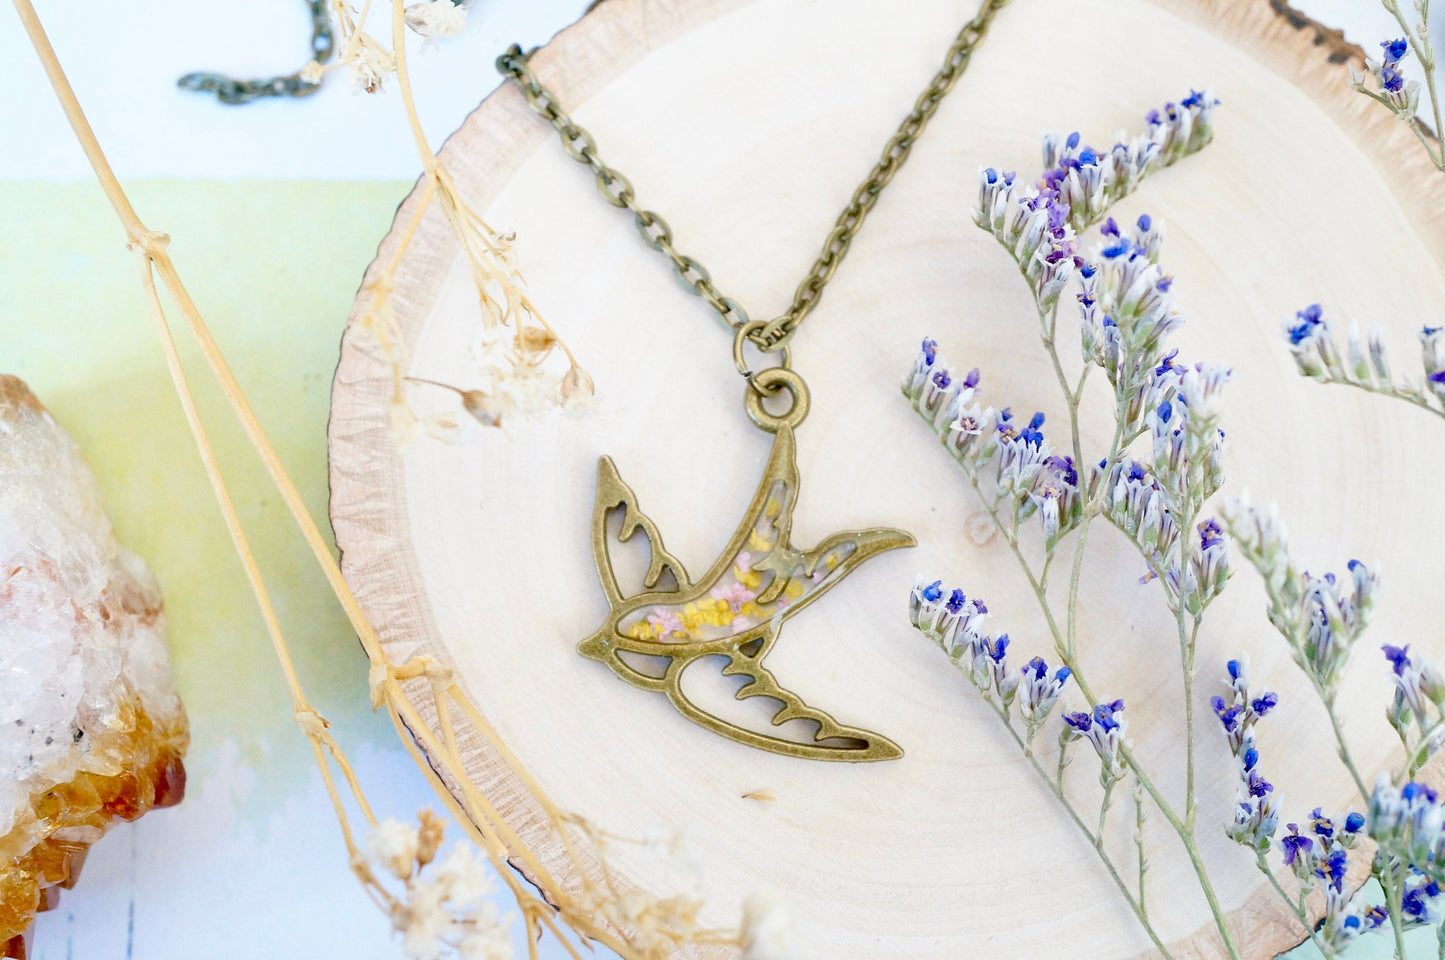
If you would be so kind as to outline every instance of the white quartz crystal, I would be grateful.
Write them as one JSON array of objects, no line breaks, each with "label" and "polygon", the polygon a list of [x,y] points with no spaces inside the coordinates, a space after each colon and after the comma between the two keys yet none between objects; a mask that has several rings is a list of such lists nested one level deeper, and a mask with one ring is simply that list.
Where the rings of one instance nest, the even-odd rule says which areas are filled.
[{"label": "white quartz crystal", "polygon": [[[33,844],[54,832],[32,808],[34,797],[83,773],[152,781],[155,755],[178,755],[185,745],[185,718],[170,680],[161,599],[157,583],[141,559],[118,546],[95,481],[75,444],[18,379],[0,375],[0,853],[24,853],[24,833]],[[157,754],[152,743],[131,751],[138,729],[169,743]],[[141,812],[159,798],[146,795]],[[149,765],[144,772],[131,767],[132,763]]]}]

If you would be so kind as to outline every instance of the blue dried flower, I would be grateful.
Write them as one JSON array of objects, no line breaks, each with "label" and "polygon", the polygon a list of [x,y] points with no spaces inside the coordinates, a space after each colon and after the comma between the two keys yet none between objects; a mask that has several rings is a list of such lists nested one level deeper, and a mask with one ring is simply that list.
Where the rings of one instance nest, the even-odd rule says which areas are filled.
[{"label": "blue dried flower", "polygon": [[1282,838],[1281,843],[1283,850],[1283,861],[1286,866],[1295,867],[1298,873],[1297,864],[1301,863],[1308,864],[1312,857],[1314,841],[1308,836],[1298,834],[1298,824],[1290,823],[1285,826],[1289,832]]}]

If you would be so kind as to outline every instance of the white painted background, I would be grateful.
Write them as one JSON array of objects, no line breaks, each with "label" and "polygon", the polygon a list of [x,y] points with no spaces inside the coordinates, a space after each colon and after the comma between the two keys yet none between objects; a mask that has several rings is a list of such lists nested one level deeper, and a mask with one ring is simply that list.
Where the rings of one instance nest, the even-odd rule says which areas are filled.
[{"label": "white painted background", "polygon": [[[40,0],[40,13],[120,177],[412,179],[419,169],[397,97],[354,95],[344,77],[336,77],[307,103],[263,102],[240,109],[220,108],[212,99],[175,90],[175,77],[202,68],[255,76],[293,70],[304,61],[309,22],[300,0],[147,0],[143,3],[88,0]],[[270,824],[238,821],[237,799],[266,788],[265,774],[226,757],[218,773],[192,787],[185,805],[116,830],[90,855],[83,882],[39,928],[35,954],[42,960],[220,960],[340,957],[368,960],[401,956],[383,918],[372,908],[345,867],[344,853],[319,782],[283,803]],[[470,25],[462,37],[417,55],[413,72],[428,137],[438,143],[498,81],[492,60],[510,42],[539,45],[581,13],[585,0],[474,0]],[[0,9],[0,179],[81,180],[90,175],[12,14]],[[400,749],[362,749],[356,758],[361,776],[383,808],[404,815],[427,803],[431,793]],[[1301,0],[1311,15],[1339,26],[1368,49],[1395,30],[1374,0]],[[562,954],[543,947],[549,960]]]}]

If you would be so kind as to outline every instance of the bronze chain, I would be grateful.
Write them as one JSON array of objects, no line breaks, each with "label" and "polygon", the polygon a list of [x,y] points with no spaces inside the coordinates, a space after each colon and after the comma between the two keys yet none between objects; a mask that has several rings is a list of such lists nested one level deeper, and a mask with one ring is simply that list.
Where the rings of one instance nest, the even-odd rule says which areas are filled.
[{"label": "bronze chain", "polygon": [[982,41],[994,16],[1009,0],[985,0],[982,7],[957,35],[943,64],[883,150],[880,159],[854,193],[825,240],[822,251],[795,292],[788,311],[769,321],[751,320],[739,303],[718,290],[706,268],[699,261],[677,250],[670,227],[660,215],[639,205],[629,179],[601,160],[595,140],[559,106],[555,97],[537,78],[527,62],[534,51],[524,52],[515,44],[497,59],[497,70],[517,84],[530,106],[557,130],[568,155],[592,169],[600,192],[611,205],[631,211],[642,240],[671,259],[679,279],[712,307],[735,336],[735,354],[744,337],[764,352],[782,349],[815,306],[846,255],[852,241],[884,189],[906,161],[912,148],[943,100],[967,67],[973,52]]}]

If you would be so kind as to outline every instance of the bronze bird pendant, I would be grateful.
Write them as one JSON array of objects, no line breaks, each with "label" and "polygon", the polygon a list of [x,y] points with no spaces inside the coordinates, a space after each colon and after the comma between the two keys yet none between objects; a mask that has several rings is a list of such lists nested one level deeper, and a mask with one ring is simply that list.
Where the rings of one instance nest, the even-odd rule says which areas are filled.
[{"label": "bronze bird pendant", "polygon": [[[912,535],[895,529],[877,528],[835,533],[806,553],[791,544],[791,522],[800,484],[792,427],[782,426],[776,433],[770,457],[749,509],[720,557],[698,581],[691,579],[678,559],[666,550],[655,523],[638,508],[637,499],[608,456],[599,460],[598,485],[593,517],[593,559],[612,611],[600,629],[578,645],[579,653],[608,665],[618,677],[642,689],[663,693],[686,718],[722,736],[770,752],[807,759],[860,762],[896,759],[903,750],[881,734],[839,724],[830,714],[805,704],[799,696],[783,688],[762,662],[779,638],[783,624],[822,596],[855,567],[879,552],[916,544]],[[744,675],[750,681],[735,693],[738,700],[765,696],[782,704],[770,721],[775,727],[793,719],[811,720],[818,726],[812,744],[746,728],[708,713],[688,698],[681,686],[681,674],[696,661],[707,656],[725,656],[724,676]],[[622,510],[617,542],[626,542],[640,529],[646,537],[651,556],[640,593],[626,597],[619,585],[610,554],[609,517]],[[660,676],[645,672],[622,659],[622,652],[666,659]]]}]

